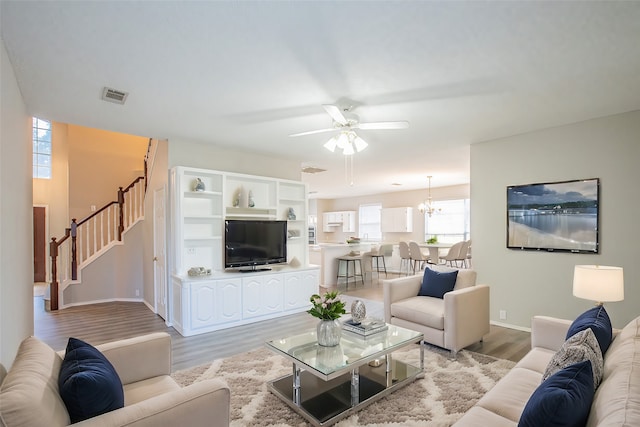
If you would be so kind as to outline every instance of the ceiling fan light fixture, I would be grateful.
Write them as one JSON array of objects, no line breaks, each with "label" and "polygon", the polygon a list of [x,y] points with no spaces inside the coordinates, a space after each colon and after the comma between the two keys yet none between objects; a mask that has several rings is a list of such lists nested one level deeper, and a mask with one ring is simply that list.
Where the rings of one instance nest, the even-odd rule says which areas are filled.
[{"label": "ceiling fan light fixture", "polygon": [[345,156],[354,154],[355,153],[353,145],[351,142],[348,142],[344,148],[343,153]]},{"label": "ceiling fan light fixture", "polygon": [[336,139],[337,141],[337,137],[333,136],[335,137],[330,138],[324,145],[324,147],[328,150],[334,153],[337,145]]},{"label": "ceiling fan light fixture", "polygon": [[360,152],[366,148],[367,148],[368,144],[368,143],[354,133],[355,137],[353,142],[355,145],[357,152]]},{"label": "ceiling fan light fixture", "polygon": [[341,132],[339,136],[337,138],[337,147],[344,150],[349,143],[349,137],[347,133],[345,132]]}]

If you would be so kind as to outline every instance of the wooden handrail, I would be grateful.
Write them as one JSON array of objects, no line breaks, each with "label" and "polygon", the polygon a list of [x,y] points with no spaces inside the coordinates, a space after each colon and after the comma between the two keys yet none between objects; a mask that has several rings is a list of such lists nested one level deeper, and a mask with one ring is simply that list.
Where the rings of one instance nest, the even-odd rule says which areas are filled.
[{"label": "wooden handrail", "polygon": [[50,310],[58,310],[59,306],[58,296],[59,288],[57,269],[57,260],[59,253],[59,246],[71,237],[71,280],[77,280],[78,263],[77,250],[77,228],[86,223],[109,208],[114,204],[118,204],[118,216],[117,239],[121,242],[124,231],[124,212],[125,194],[135,186],[140,180],[145,180],[145,193],[146,191],[146,176],[140,176],[135,179],[125,188],[119,187],[117,194],[117,201],[113,201],[109,202],[95,212],[78,222],[75,218],[72,219],[70,228],[66,228],[64,236],[59,240],[55,237],[51,238],[50,246],[51,268],[51,277],[50,292],[51,296],[50,305]]}]

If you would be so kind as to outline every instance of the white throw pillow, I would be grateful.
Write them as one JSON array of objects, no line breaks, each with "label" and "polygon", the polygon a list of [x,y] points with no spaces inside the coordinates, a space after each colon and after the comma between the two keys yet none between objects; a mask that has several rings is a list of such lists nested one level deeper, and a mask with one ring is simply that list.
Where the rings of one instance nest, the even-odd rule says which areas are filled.
[{"label": "white throw pillow", "polygon": [[602,379],[603,373],[603,357],[597,340],[592,330],[588,328],[575,334],[565,341],[562,346],[551,359],[543,375],[543,381],[560,370],[566,367],[585,360],[591,361],[595,389],[597,389]]}]

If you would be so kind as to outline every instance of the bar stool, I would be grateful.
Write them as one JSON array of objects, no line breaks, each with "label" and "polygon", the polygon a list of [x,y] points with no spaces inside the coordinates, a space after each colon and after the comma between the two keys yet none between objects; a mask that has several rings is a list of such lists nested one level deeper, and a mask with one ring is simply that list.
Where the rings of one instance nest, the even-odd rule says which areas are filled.
[{"label": "bar stool", "polygon": [[[375,269],[379,277],[379,275],[382,270],[385,274],[385,277],[388,277],[387,274],[385,259],[385,256],[391,256],[393,252],[393,244],[382,244],[376,253],[371,254],[372,260],[372,272],[374,267],[373,263],[375,259]],[[380,267],[380,260],[382,260],[382,267]]]},{"label": "bar stool", "polygon": [[[354,281],[354,285],[357,286],[357,277],[360,277],[364,287],[364,279],[362,265],[362,255],[345,255],[337,258],[338,262],[337,277],[336,286],[338,286],[339,280],[342,277],[346,279],[346,289],[348,289],[349,278],[353,277]],[[350,263],[353,267],[353,274],[349,275],[349,267]],[[345,265],[345,273],[341,275],[341,266]],[[360,272],[358,275],[358,271],[356,268],[356,261],[359,267]]]}]

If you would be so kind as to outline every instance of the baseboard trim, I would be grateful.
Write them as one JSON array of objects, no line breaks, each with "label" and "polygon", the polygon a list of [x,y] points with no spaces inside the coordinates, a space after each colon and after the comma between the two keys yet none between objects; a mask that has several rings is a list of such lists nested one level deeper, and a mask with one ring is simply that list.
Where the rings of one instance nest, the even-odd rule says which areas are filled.
[{"label": "baseboard trim", "polygon": [[147,303],[141,298],[107,298],[109,299],[104,299],[88,301],[79,302],[60,305],[59,309],[64,309],[72,307],[104,303],[113,302],[138,302]]},{"label": "baseboard trim", "polygon": [[490,323],[492,325],[503,327],[516,330],[527,332],[531,333],[531,328],[505,323],[491,320]]}]

